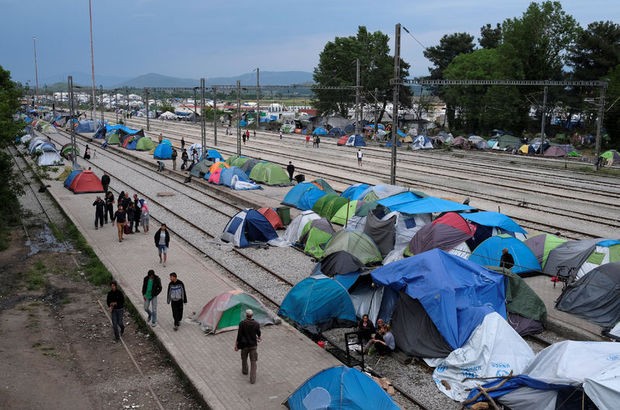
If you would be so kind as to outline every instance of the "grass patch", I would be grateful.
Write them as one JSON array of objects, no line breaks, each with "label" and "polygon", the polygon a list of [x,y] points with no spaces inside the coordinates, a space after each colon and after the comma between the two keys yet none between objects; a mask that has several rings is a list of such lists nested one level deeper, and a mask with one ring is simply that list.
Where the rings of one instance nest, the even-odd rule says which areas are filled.
[{"label": "grass patch", "polygon": [[33,267],[28,270],[25,275],[26,286],[28,290],[37,290],[43,288],[46,282],[45,275],[46,266],[42,261],[36,261]]}]

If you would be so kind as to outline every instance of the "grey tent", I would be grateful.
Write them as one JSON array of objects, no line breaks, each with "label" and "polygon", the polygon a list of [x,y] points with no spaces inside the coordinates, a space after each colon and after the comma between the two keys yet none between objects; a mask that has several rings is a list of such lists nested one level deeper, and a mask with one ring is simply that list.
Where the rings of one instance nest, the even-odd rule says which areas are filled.
[{"label": "grey tent", "polygon": [[203,159],[194,164],[191,168],[190,174],[196,177],[203,178],[205,174],[209,173],[209,168],[214,164],[212,161],[206,160]]},{"label": "grey tent", "polygon": [[594,269],[566,288],[556,303],[556,308],[562,311],[573,314],[603,327],[611,327],[620,321],[620,262],[615,262],[602,265]]},{"label": "grey tent", "polygon": [[241,170],[245,172],[247,175],[251,175],[250,174],[255,165],[259,163],[261,161],[252,158],[248,160],[240,166]]},{"label": "grey tent", "polygon": [[440,333],[434,323],[418,300],[412,298],[404,292],[400,292],[399,298],[393,313],[392,320],[392,331],[397,346],[408,355],[419,357],[432,358],[445,357],[449,355],[453,350]]},{"label": "grey tent", "polygon": [[358,258],[346,251],[340,251],[327,255],[318,265],[320,265],[320,271],[327,276],[332,276],[340,274],[346,274],[359,271],[364,265]]},{"label": "grey tent", "polygon": [[562,271],[567,274],[571,271],[577,272],[582,264],[586,261],[595,248],[597,243],[601,241],[600,237],[593,239],[587,239],[575,241],[568,241],[557,247],[550,252],[546,263],[542,272],[553,277]]},{"label": "grey tent", "polygon": [[382,255],[384,257],[391,251],[394,249],[396,230],[395,224],[396,222],[396,214],[384,220],[379,219],[373,212],[369,212],[367,217],[363,232],[369,236],[374,241]]},{"label": "grey tent", "polygon": [[460,214],[452,212],[448,212],[431,223],[425,225],[414,235],[409,244],[409,250],[413,255],[422,253],[432,249],[438,248],[448,252],[472,237],[476,231],[475,226],[464,219]]}]

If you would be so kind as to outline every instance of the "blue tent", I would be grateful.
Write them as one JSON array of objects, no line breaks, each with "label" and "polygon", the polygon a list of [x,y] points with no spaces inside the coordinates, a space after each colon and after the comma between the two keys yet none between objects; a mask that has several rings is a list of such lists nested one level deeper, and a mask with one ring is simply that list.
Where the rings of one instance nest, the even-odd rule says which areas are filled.
[{"label": "blue tent", "polygon": [[438,249],[434,249],[423,253],[391,263],[374,270],[371,274],[375,284],[388,286],[394,290],[404,292],[413,299],[418,300],[445,341],[454,349],[461,347],[469,338],[471,334],[482,322],[487,313],[496,311],[506,319],[504,276],[472,262]]},{"label": "blue tent", "polygon": [[158,144],[154,151],[154,158],[157,159],[171,159],[172,157],[172,146],[168,140],[164,140],[159,144]]},{"label": "blue tent", "polygon": [[279,310],[278,315],[291,320],[304,329],[314,334],[336,327],[351,327],[356,325],[356,312],[352,301],[346,289],[338,282],[322,274],[318,274],[307,278],[296,284],[285,297]]},{"label": "blue tent", "polygon": [[321,127],[318,127],[314,129],[312,133],[314,135],[323,136],[328,134],[327,130],[325,128]]},{"label": "blue tent", "polygon": [[266,242],[278,238],[276,231],[268,220],[259,212],[253,209],[248,209],[239,212],[230,219],[221,236],[223,241],[232,243],[235,247],[247,247],[253,242]]},{"label": "blue tent", "polygon": [[303,182],[296,185],[287,193],[282,201],[282,204],[294,207],[303,210],[310,210],[318,200],[326,194],[326,192],[322,190],[317,186],[310,182]]},{"label": "blue tent", "polygon": [[238,167],[233,166],[231,167],[222,169],[220,176],[220,184],[230,187],[232,187],[236,181],[250,182],[250,180],[246,173]]},{"label": "blue tent", "polygon": [[92,133],[96,132],[97,123],[93,120],[80,120],[77,125],[75,129],[76,132],[81,133]]},{"label": "blue tent", "polygon": [[363,183],[358,183],[349,186],[342,192],[340,196],[351,200],[355,200],[360,199],[359,195],[365,192],[370,186],[370,185]]},{"label": "blue tent", "polygon": [[139,138],[135,138],[125,146],[126,149],[131,150],[136,150],[138,139]]},{"label": "blue tent", "polygon": [[[416,201],[389,206],[390,211],[398,211],[405,214],[438,213],[443,212],[458,211],[471,210],[475,208],[455,202],[434,197],[425,197],[427,198],[422,198]],[[383,205],[382,200],[378,202]]]},{"label": "blue tent", "polygon": [[503,234],[490,237],[476,247],[469,258],[470,261],[486,266],[499,266],[500,259],[504,248],[508,249],[509,253],[514,257],[514,265],[511,269],[513,273],[518,274],[529,272],[538,272],[542,270],[540,263],[529,247],[523,242],[507,234]]},{"label": "blue tent", "polygon": [[[391,148],[392,146],[392,141],[390,140],[386,142],[385,145],[386,148]],[[402,146],[402,142],[398,140],[397,139],[396,144],[397,147],[401,147]]]},{"label": "blue tent", "polygon": [[224,159],[222,155],[217,150],[213,149],[208,149],[206,153],[206,155],[204,159],[214,162],[224,161]]},{"label": "blue tent", "polygon": [[76,176],[80,174],[83,170],[79,169],[76,169],[72,171],[71,172],[67,177],[64,182],[64,187],[68,189],[75,178]]},{"label": "blue tent", "polygon": [[347,146],[353,146],[357,147],[362,146],[366,146],[366,144],[362,135],[350,135],[345,144]]},{"label": "blue tent", "polygon": [[399,409],[388,394],[370,377],[357,369],[344,366],[337,366],[320,371],[305,382],[287,398],[287,406],[292,410],[325,409],[359,409],[392,410]]},{"label": "blue tent", "polygon": [[346,135],[346,134],[343,129],[336,127],[330,130],[327,135],[333,137],[340,137]]},{"label": "blue tent", "polygon": [[246,127],[248,123],[247,122],[246,120],[240,120],[239,122],[239,126],[242,127]]}]

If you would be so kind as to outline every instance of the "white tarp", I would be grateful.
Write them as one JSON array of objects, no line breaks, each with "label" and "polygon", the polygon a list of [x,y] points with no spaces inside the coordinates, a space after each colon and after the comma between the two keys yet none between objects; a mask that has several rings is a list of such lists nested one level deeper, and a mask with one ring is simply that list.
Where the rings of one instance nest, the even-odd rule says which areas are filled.
[{"label": "white tarp", "polygon": [[479,378],[500,377],[506,376],[512,371],[514,375],[521,374],[534,357],[534,353],[530,347],[499,313],[494,312],[487,315],[482,323],[472,334],[466,344],[450,353],[436,368],[433,374],[433,378],[439,390],[452,399],[463,402],[469,394],[469,390],[488,381]]},{"label": "white tarp", "polygon": [[303,229],[307,223],[313,220],[322,218],[317,214],[311,210],[306,210],[292,220],[283,235],[282,238],[292,244],[298,241],[302,233]]},{"label": "white tarp", "polygon": [[[620,398],[620,388],[618,380],[620,376],[620,344],[612,342],[588,342],[564,341],[552,345],[540,352],[523,373],[533,378],[544,382],[577,386],[583,384],[587,380],[588,387],[593,395],[593,399],[605,403],[611,398],[615,404],[611,407],[603,406],[599,408],[615,408]],[[527,388],[520,388],[503,396],[500,401],[514,410],[524,410],[532,408],[530,403],[536,403],[537,408],[545,409],[555,409],[557,395],[557,391],[546,391]],[[596,381],[600,376],[600,382]]]},{"label": "white tarp", "polygon": [[583,386],[584,390],[590,399],[596,404],[599,409],[611,409],[620,406],[620,361],[618,361],[595,376],[586,378]]}]

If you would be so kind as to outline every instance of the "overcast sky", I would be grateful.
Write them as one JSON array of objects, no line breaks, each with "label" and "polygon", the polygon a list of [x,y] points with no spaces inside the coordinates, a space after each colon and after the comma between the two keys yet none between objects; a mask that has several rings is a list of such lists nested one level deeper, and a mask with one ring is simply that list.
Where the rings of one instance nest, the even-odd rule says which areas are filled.
[{"label": "overcast sky", "polygon": [[[371,32],[380,31],[389,35],[392,50],[395,24],[402,23],[420,43],[403,30],[401,41],[401,56],[412,65],[410,72],[413,76],[428,75],[429,62],[423,57],[421,44],[426,47],[437,45],[443,35],[458,32],[467,32],[478,38],[480,26],[499,23],[507,18],[520,17],[531,2],[516,0],[454,0],[432,1],[394,0],[380,1],[356,0],[317,0],[300,2],[295,0],[233,1],[193,0],[92,0],[95,65],[96,74],[129,78],[148,73],[156,73],[184,78],[232,76],[250,72],[257,67],[262,71],[312,71],[325,44],[335,38],[356,35],[358,25],[365,25]],[[50,77],[80,73],[90,73],[89,0],[0,0],[0,66],[10,71],[14,80],[33,84],[35,76],[33,36],[36,36],[38,71],[40,84]],[[603,20],[620,21],[620,7],[617,0],[567,0],[561,2],[564,10],[585,27],[589,23]]]}]

